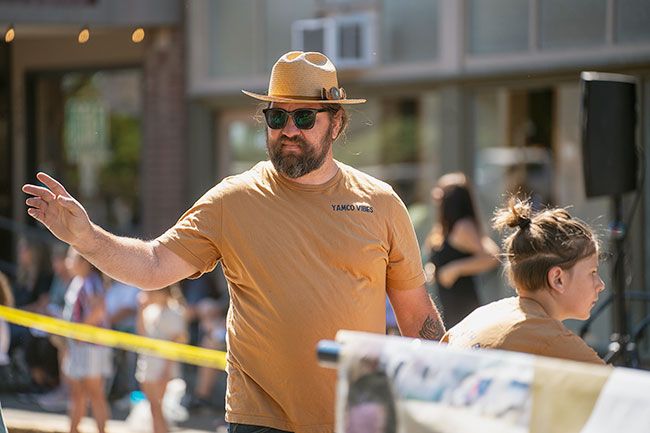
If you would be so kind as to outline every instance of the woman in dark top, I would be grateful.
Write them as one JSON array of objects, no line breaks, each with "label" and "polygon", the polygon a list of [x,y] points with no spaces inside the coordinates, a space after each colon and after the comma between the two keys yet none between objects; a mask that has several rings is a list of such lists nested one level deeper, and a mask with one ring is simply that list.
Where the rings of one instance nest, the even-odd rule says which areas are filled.
[{"label": "woman in dark top", "polygon": [[433,199],[438,211],[438,221],[434,226],[427,240],[427,246],[430,250],[430,257],[426,267],[428,280],[436,283],[440,303],[442,307],[445,325],[449,329],[480,305],[473,276],[498,266],[497,256],[499,251],[497,245],[487,236],[483,234],[481,226],[468,183],[464,174],[458,172],[447,174],[441,177],[432,192]]}]

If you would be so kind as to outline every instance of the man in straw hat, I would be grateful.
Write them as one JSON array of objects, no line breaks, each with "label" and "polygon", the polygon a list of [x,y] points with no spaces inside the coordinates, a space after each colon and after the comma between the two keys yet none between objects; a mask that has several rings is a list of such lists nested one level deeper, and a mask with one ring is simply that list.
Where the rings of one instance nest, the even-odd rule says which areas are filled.
[{"label": "man in straw hat", "polygon": [[196,277],[213,269],[220,260],[229,285],[231,304],[228,316],[228,386],[226,398],[226,418],[233,432],[274,431],[333,432],[335,372],[318,367],[315,351],[319,339],[333,339],[339,329],[384,333],[385,327],[385,295],[389,295],[403,335],[439,339],[444,332],[440,318],[424,287],[425,280],[414,231],[403,203],[388,185],[333,159],[332,144],[348,124],[344,105],[363,103],[364,99],[350,99],[339,85],[335,68],[325,55],[313,52],[291,52],[282,56],[273,67],[267,94],[243,93],[269,104],[263,111],[267,126],[267,148],[270,161],[261,162],[247,172],[223,180],[204,195],[164,234],[152,241],[116,237],[91,222],[82,206],[55,180],[42,172],[36,176],[47,188],[26,184],[22,190],[33,197],[27,198],[28,213],[49,228],[58,238],[73,245],[82,255],[111,277],[145,289],[157,289],[187,277]]}]

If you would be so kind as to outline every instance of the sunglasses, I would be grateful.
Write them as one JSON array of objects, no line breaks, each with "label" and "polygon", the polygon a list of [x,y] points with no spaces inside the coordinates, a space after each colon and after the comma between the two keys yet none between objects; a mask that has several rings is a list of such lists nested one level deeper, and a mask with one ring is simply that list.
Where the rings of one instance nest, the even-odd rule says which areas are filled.
[{"label": "sunglasses", "polygon": [[266,122],[269,128],[274,129],[281,129],[285,127],[289,117],[293,118],[293,122],[298,129],[304,130],[313,128],[318,113],[321,112],[330,111],[327,108],[317,109],[304,108],[291,111],[287,111],[280,108],[267,108],[263,110]]}]

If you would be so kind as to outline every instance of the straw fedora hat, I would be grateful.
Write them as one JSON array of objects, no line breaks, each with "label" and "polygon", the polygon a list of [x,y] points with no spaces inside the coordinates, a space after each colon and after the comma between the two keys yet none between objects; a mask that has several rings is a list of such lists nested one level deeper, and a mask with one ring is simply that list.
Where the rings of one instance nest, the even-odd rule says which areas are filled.
[{"label": "straw fedora hat", "polygon": [[290,103],[315,102],[327,104],[359,104],[367,101],[363,99],[348,99],[345,90],[339,86],[335,67],[326,56],[318,52],[311,52],[293,51],[285,54],[276,62],[272,69],[267,95],[241,90],[247,95],[262,101]]}]

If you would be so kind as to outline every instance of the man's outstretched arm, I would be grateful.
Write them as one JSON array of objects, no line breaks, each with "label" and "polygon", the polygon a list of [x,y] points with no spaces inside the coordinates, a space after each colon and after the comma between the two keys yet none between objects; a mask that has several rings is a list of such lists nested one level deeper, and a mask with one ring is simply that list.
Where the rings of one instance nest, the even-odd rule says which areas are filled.
[{"label": "man's outstretched arm", "polygon": [[56,237],[72,246],[84,257],[104,273],[113,278],[144,289],[157,289],[178,281],[197,272],[196,268],[175,254],[155,240],[147,241],[113,235],[91,222],[83,206],[67,192],[65,188],[56,180],[44,173],[38,173],[37,177],[46,187],[27,184],[23,186],[23,191],[31,196],[25,201],[28,206],[28,214],[46,226]]},{"label": "man's outstretched arm", "polygon": [[403,336],[408,337],[420,338],[434,340],[440,340],[445,333],[445,329],[439,313],[427,291],[424,285],[415,289],[407,290],[396,290],[388,288],[387,293],[396,316],[400,331]]}]

